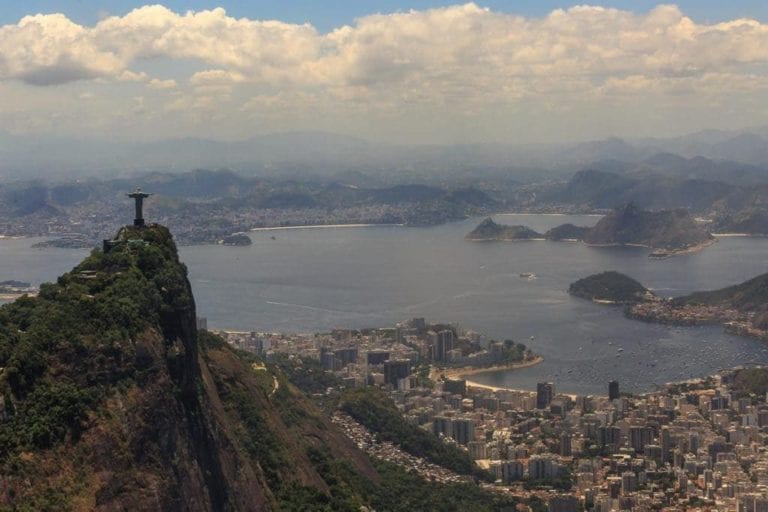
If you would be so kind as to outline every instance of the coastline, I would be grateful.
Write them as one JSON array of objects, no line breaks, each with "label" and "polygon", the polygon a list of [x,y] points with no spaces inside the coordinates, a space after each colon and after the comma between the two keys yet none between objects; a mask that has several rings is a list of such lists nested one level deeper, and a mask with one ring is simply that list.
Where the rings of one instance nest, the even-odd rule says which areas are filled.
[{"label": "coastline", "polygon": [[485,367],[438,368],[433,366],[430,372],[430,378],[434,380],[441,375],[447,378],[454,379],[465,379],[468,387],[472,387],[497,390],[523,391],[528,392],[527,390],[518,390],[507,388],[490,386],[466,379],[467,376],[500,371],[521,369],[534,366],[544,361],[544,357],[539,355],[530,360],[516,363],[497,365]]},{"label": "coastline", "polygon": [[540,241],[549,241],[545,238],[465,238],[467,240],[473,242],[517,242]]},{"label": "coastline", "polygon": [[679,255],[692,254],[701,251],[706,248],[716,243],[717,239],[713,237],[698,244],[687,248],[670,252],[666,257],[670,257]]},{"label": "coastline", "polygon": [[500,213],[495,213],[491,215],[508,215],[531,216],[549,216],[556,217],[573,216],[596,217],[604,217],[606,214],[590,213],[542,213],[520,212],[504,212]]},{"label": "coastline", "polygon": [[[580,243],[588,247],[634,247],[646,249],[650,251],[648,257],[655,259],[665,259],[670,257],[696,253],[717,242],[717,236],[749,236],[751,235],[733,234],[727,234],[717,235],[711,234],[710,238],[695,245],[683,248],[667,250],[640,243],[590,243],[582,239],[554,239],[543,237],[533,237],[529,238],[521,237],[506,237],[502,236],[490,237],[472,237],[471,233],[464,236],[465,240],[472,242],[525,242],[536,241]],[[562,216],[567,214],[528,214],[508,213],[499,215],[541,215]]]},{"label": "coastline", "polygon": [[355,224],[331,224],[309,225],[283,226],[266,227],[256,228],[252,228],[247,232],[253,232],[272,231],[283,230],[306,229],[337,228],[353,228],[376,227],[401,227],[405,224],[377,223],[370,223],[366,224],[360,223]]},{"label": "coastline", "polygon": [[651,246],[645,244],[629,243],[622,244],[620,243],[598,244],[581,241],[586,247],[635,247],[648,249],[652,251],[648,256],[657,259],[662,259],[680,255],[696,253],[717,242],[717,238],[713,237],[698,244],[681,249],[670,250],[669,252],[664,252],[664,256],[653,256],[653,252],[658,251],[663,251],[663,249],[656,249]]},{"label": "coastline", "polygon": [[768,238],[768,234],[764,233],[737,233],[739,232],[733,233],[728,232],[724,233],[711,233],[713,237],[720,238],[742,237],[755,238]]}]

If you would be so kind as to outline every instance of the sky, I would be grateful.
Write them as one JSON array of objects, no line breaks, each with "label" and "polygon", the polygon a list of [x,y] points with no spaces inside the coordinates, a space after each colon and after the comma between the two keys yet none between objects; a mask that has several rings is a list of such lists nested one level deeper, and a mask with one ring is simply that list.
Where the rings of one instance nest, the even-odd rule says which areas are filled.
[{"label": "sky", "polygon": [[605,2],[497,1],[455,4],[425,0],[230,2],[176,1],[154,4],[123,0],[28,0],[24,2],[0,1],[0,134],[31,137],[66,136],[136,140],[194,137],[235,140],[273,132],[325,131],[389,142],[456,144],[481,142],[520,143],[575,141],[606,137],[674,136],[706,129],[742,129],[768,125],[768,2],[761,0],[730,1],[689,0],[667,5],[642,0]]}]

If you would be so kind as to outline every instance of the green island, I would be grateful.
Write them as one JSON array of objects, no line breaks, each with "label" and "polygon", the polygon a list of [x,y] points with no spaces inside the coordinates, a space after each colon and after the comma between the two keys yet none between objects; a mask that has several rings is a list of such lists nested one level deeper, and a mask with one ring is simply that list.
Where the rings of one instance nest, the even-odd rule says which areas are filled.
[{"label": "green island", "polygon": [[[617,272],[604,272],[574,282],[568,291],[573,295],[599,302],[610,302],[626,304],[625,313],[628,317],[645,321],[677,325],[694,325],[717,324],[723,325],[729,332],[768,340],[768,273],[762,274],[739,284],[712,291],[695,292],[684,296],[669,298],[658,297],[632,278]],[[624,298],[633,300],[615,300]]]},{"label": "green island", "polygon": [[624,304],[631,304],[653,299],[653,294],[635,279],[615,271],[607,271],[578,280],[569,286],[569,294],[601,303]]},{"label": "green island", "polygon": [[494,240],[499,241],[541,239],[556,241],[581,241],[592,246],[639,246],[651,249],[650,257],[660,258],[697,251],[712,243],[714,239],[705,226],[695,220],[691,214],[685,209],[651,211],[641,209],[632,203],[612,210],[593,227],[583,227],[570,224],[563,224],[540,234],[525,226],[508,226],[496,223],[490,218],[486,219],[465,237],[470,240]]},{"label": "green island", "polygon": [[545,232],[544,237],[549,240],[558,241],[576,241],[583,240],[590,228],[582,226],[577,226],[571,223],[567,223],[555,227]]},{"label": "green island", "polygon": [[236,234],[229,235],[220,240],[219,243],[220,245],[231,246],[247,246],[252,245],[252,241],[250,237],[243,233],[234,233]]}]

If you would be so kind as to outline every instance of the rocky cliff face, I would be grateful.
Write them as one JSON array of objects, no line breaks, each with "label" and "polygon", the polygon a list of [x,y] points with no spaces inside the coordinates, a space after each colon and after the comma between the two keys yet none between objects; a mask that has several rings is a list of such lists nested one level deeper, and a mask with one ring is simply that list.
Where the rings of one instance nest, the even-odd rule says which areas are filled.
[{"label": "rocky cliff face", "polygon": [[590,244],[601,245],[616,245],[635,244],[657,249],[680,250],[699,245],[711,240],[711,236],[705,226],[697,223],[687,211],[682,209],[674,210],[651,211],[643,210],[631,203],[614,210],[600,220],[594,227],[587,231],[584,237],[584,241]]},{"label": "rocky cliff face", "polygon": [[184,267],[168,230],[157,225],[144,228],[123,227],[108,253],[96,251],[71,272],[42,287],[38,298],[22,298],[0,310],[0,508],[27,510],[269,510],[298,495],[332,503],[332,485],[318,460],[338,460],[373,482],[379,478],[367,458],[279,374],[257,366],[212,335],[196,331],[195,304]]}]

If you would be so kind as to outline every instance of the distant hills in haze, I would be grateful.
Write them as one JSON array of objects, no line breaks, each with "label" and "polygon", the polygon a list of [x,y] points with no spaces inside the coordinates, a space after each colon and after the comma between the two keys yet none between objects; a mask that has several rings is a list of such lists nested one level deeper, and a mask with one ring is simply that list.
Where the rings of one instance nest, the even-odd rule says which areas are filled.
[{"label": "distant hills in haze", "polygon": [[[432,225],[495,211],[504,207],[499,201],[484,191],[471,186],[436,186],[418,183],[377,186],[358,186],[330,179],[309,179],[299,180],[248,176],[227,170],[215,171],[199,170],[179,173],[150,173],[132,178],[45,181],[37,180],[0,183],[0,235],[66,236],[75,233],[87,244],[97,242],[103,234],[128,216],[126,192],[138,186],[152,193],[145,210],[149,216],[174,227],[180,242],[185,244],[212,243],[234,234],[261,227],[325,224],[383,224]],[[70,247],[72,241],[68,239],[59,245]]]},{"label": "distant hills in haze", "polygon": [[202,138],[184,138],[139,142],[129,142],[107,137],[96,140],[75,137],[23,136],[0,132],[0,179],[13,179],[23,171],[25,177],[119,175],[152,171],[184,171],[201,168],[214,169],[228,168],[248,174],[271,174],[287,176],[330,175],[351,171],[453,179],[483,176],[499,176],[529,183],[568,175],[582,168],[595,165],[602,170],[640,173],[644,170],[671,171],[670,177],[686,178],[694,174],[701,179],[721,179],[724,172],[749,178],[763,175],[768,166],[768,128],[751,131],[737,132],[711,130],[674,138],[619,139],[613,138],[576,144],[452,144],[414,145],[373,142],[358,137],[315,131],[280,133],[255,136],[232,142]]},{"label": "distant hills in haze", "polygon": [[[768,129],[745,132],[707,131],[672,139],[609,139],[561,146],[484,144],[442,145],[401,145],[377,143],[354,137],[320,132],[287,133],[258,136],[234,142],[189,138],[128,144],[106,139],[97,143],[80,139],[37,139],[0,133],[0,221],[0,234],[84,233],[93,236],[104,229],[98,219],[113,219],[126,191],[140,185],[156,194],[151,201],[153,212],[176,231],[182,243],[210,242],[253,227],[345,223],[374,223],[428,225],[496,212],[567,213],[604,213],[630,202],[648,211],[683,209],[710,222],[709,232],[732,232],[768,235]],[[550,235],[552,239],[578,238],[570,228]],[[23,217],[23,226],[12,221]]]}]

